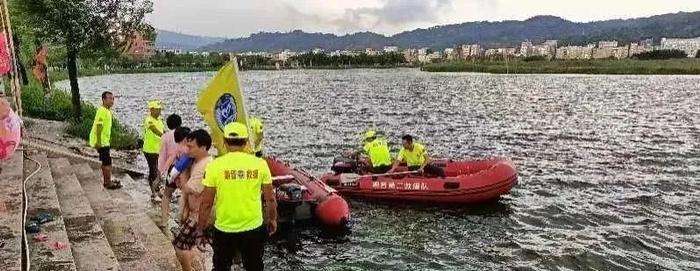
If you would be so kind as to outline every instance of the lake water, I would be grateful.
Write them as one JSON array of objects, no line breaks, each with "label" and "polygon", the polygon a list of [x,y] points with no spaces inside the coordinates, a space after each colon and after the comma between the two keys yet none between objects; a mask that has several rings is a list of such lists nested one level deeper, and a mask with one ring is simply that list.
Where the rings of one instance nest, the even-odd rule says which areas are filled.
[{"label": "lake water", "polygon": [[[520,173],[520,183],[497,203],[459,208],[390,205],[350,200],[354,222],[352,233],[345,236],[326,236],[314,227],[301,228],[301,243],[291,250],[283,240],[273,241],[268,247],[266,263],[269,270],[694,270],[700,269],[700,97],[700,76],[621,76],[434,74],[411,69],[388,70],[339,70],[246,71],[241,74],[250,112],[261,117],[266,125],[266,152],[318,174],[325,173],[336,153],[359,145],[363,130],[373,127],[383,132],[397,147],[401,134],[410,133],[426,144],[432,156],[471,159],[508,155],[514,160]],[[101,76],[80,79],[82,98],[98,103],[101,91],[110,90],[117,96],[115,114],[134,127],[139,127],[146,112],[146,101],[155,97],[163,101],[166,115],[174,112],[182,115],[189,127],[205,127],[194,106],[198,94],[214,73],[171,73]]]}]

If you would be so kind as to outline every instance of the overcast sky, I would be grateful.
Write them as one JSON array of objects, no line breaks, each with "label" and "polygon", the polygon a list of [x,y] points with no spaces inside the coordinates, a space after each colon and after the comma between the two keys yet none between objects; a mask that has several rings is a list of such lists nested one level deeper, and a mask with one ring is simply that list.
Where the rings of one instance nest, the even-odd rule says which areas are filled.
[{"label": "overcast sky", "polygon": [[288,31],[299,29],[309,32],[320,32],[341,34],[368,31],[390,35],[409,30],[437,25],[475,21],[497,21],[510,19],[521,20],[537,15],[556,15],[572,21],[581,22],[621,18],[631,18],[683,11],[700,11],[700,0],[443,0],[152,0],[154,4],[154,13],[149,16],[149,21],[157,28],[191,34],[227,37],[243,37],[259,31]]}]

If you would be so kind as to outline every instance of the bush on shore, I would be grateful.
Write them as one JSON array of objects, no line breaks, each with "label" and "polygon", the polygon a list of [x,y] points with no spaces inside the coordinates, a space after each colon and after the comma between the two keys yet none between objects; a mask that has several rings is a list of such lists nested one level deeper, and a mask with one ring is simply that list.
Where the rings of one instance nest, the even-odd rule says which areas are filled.
[{"label": "bush on shore", "polygon": [[686,52],[681,50],[672,49],[670,50],[658,50],[646,52],[639,53],[632,56],[632,58],[642,60],[654,60],[677,59],[683,59],[688,57]]},{"label": "bush on shore", "polygon": [[[36,81],[32,80],[29,85],[25,86],[22,90],[22,105],[24,114],[29,117],[57,121],[66,121],[68,125],[65,132],[71,135],[87,140],[90,132],[95,114],[97,108],[94,105],[83,102],[81,116],[79,120],[72,117],[71,95],[66,92],[55,88],[50,95],[45,96],[43,90]],[[122,124],[115,118],[112,129],[112,140],[111,144],[112,148],[122,150],[139,148],[141,140],[135,131]]]}]

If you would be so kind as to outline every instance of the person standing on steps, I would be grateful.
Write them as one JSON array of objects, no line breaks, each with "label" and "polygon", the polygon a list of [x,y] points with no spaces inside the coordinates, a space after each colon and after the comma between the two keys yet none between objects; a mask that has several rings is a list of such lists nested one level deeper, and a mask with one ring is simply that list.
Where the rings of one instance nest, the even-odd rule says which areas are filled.
[{"label": "person standing on steps", "polygon": [[[190,175],[186,182],[183,182],[181,188],[183,193],[182,197],[185,203],[182,208],[184,215],[180,228],[173,241],[177,257],[184,271],[199,270],[203,269],[198,267],[193,267],[194,260],[197,255],[196,250],[193,249],[198,238],[196,231],[196,227],[200,213],[201,194],[204,189],[202,181],[206,167],[212,160],[208,153],[212,143],[212,139],[208,133],[204,130],[197,130],[188,134],[185,140],[187,148],[186,155],[194,159],[193,164],[182,174],[184,178]],[[205,212],[200,215],[207,216],[210,214]]]},{"label": "person standing on steps", "polygon": [[159,159],[159,154],[161,142],[161,137],[164,132],[164,125],[161,117],[160,116],[162,107],[160,101],[150,101],[148,104],[149,113],[144,120],[144,138],[143,149],[144,155],[148,164],[149,171],[148,180],[151,191],[151,201],[157,201],[158,185],[158,168],[157,164]]},{"label": "person standing on steps", "polygon": [[[266,161],[245,151],[248,141],[248,127],[238,122],[233,122],[226,125],[223,130],[224,140],[229,152],[211,162],[205,170],[205,176],[202,182],[204,189],[201,200],[200,214],[209,214],[214,206],[216,213],[212,239],[214,271],[227,271],[231,268],[236,251],[240,251],[244,268],[248,271],[263,271],[263,260],[264,248],[268,235],[274,234],[277,229],[277,205],[273,191],[271,173]],[[209,223],[209,217],[205,215],[200,215],[197,225],[197,235],[201,238],[205,229]],[[265,202],[264,206],[267,219],[267,228],[264,224],[261,196],[261,191]]]},{"label": "person standing on steps", "polygon": [[117,189],[121,188],[121,183],[111,180],[112,174],[112,159],[110,155],[110,150],[111,134],[113,119],[112,112],[110,111],[114,103],[114,98],[112,93],[108,91],[102,93],[101,97],[102,101],[102,105],[97,109],[96,113],[89,136],[89,145],[97,150],[102,165],[101,168],[103,176],[103,184],[106,189]]},{"label": "person standing on steps", "polygon": [[161,145],[158,160],[158,169],[162,180],[161,222],[159,226],[165,227],[169,218],[170,202],[173,194],[179,186],[179,182],[174,181],[169,178],[169,173],[177,158],[186,154],[187,148],[184,142],[185,137],[190,133],[190,129],[186,127],[181,127],[182,121],[180,115],[172,114],[166,119],[166,123],[169,130],[161,138]]}]

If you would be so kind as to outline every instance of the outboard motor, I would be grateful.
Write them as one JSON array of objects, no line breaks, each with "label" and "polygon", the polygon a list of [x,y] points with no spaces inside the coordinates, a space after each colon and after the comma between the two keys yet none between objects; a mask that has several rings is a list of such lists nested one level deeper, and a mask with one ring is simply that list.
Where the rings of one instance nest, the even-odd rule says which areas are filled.
[{"label": "outboard motor", "polygon": [[356,173],[357,169],[357,162],[354,158],[346,156],[339,156],[341,157],[336,157],[333,162],[331,169],[335,174],[350,173]]},{"label": "outboard motor", "polygon": [[288,183],[280,185],[277,189],[278,209],[280,217],[284,218],[289,221],[294,221],[295,212],[297,207],[303,203],[303,195],[304,189],[301,185],[294,183]]}]

